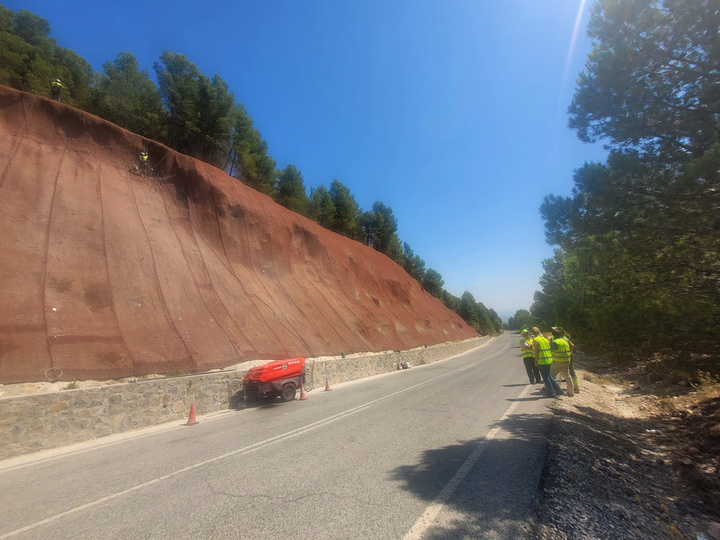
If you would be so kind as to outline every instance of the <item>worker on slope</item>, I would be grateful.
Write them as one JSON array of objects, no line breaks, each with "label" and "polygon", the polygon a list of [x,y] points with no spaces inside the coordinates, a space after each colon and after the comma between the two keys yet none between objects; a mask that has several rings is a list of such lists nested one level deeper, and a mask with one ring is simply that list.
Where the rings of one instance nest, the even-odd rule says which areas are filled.
[{"label": "worker on slope", "polygon": [[552,327],[552,334],[553,337],[550,343],[551,352],[553,361],[551,365],[551,378],[556,379],[558,375],[562,375],[566,383],[567,387],[566,393],[568,397],[574,397],[574,385],[569,370],[571,358],[571,353],[574,346],[572,343],[564,339],[564,335],[561,329],[557,327]]},{"label": "worker on slope", "polygon": [[51,84],[51,89],[50,94],[52,99],[59,101],[61,101],[61,94],[64,87],[61,82],[59,78],[54,80]]},{"label": "worker on slope", "polygon": [[559,399],[561,395],[564,395],[557,381],[551,375],[551,366],[553,362],[552,354],[549,341],[544,336],[537,327],[533,327],[533,331],[536,336],[533,340],[534,358],[534,363],[538,368],[544,382],[547,395],[556,399]]},{"label": "worker on slope", "polygon": [[139,157],[140,165],[140,169],[142,173],[146,176],[150,175],[149,174],[149,170],[148,155],[146,152],[142,152]]},{"label": "worker on slope", "polygon": [[539,371],[534,362],[534,358],[533,339],[527,329],[522,329],[521,336],[519,343],[521,353],[530,384],[541,383],[541,376]]}]

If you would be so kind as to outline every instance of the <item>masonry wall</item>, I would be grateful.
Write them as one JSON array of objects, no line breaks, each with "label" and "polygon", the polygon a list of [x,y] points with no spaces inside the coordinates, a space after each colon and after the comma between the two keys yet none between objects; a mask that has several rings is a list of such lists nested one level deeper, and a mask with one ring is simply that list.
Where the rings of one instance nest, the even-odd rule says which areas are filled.
[{"label": "masonry wall", "polygon": [[[242,402],[242,380],[247,370],[240,370],[149,380],[41,394],[0,398],[0,459],[21,455],[177,420],[187,419],[191,404],[195,404],[198,415],[239,406]],[[319,389],[324,388],[326,377],[334,384],[397,370],[397,364],[406,362],[415,366],[435,362],[476,348],[488,341],[488,336],[409,350],[306,360],[306,367],[309,383]]]}]

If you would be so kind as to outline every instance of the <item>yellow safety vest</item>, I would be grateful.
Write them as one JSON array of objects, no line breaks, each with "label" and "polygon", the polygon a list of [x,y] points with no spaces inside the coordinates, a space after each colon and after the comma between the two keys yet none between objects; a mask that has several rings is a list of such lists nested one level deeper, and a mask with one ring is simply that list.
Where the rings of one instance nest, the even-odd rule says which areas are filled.
[{"label": "yellow safety vest", "polygon": [[539,347],[538,364],[552,364],[553,360],[552,354],[549,341],[543,336],[539,335],[533,339],[537,343]]},{"label": "yellow safety vest", "polygon": [[557,338],[553,340],[556,345],[557,343],[557,350],[551,350],[552,354],[553,361],[557,362],[561,362],[565,363],[570,362],[571,357],[571,353],[569,345],[565,339],[561,338]]},{"label": "yellow safety vest", "polygon": [[[523,358],[534,358],[534,350],[532,346],[533,338],[525,339],[521,337],[520,342],[521,354]],[[524,343],[528,343],[530,346],[529,350],[523,347]]]}]

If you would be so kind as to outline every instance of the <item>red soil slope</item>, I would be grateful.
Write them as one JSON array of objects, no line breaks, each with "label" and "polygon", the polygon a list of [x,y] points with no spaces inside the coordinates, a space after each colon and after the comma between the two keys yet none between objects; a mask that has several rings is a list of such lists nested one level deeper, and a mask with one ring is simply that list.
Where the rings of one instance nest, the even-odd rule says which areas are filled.
[{"label": "red soil slope", "polygon": [[[0,383],[37,381],[62,375],[62,380],[108,378],[174,371],[203,371],[249,360],[402,349],[474,337],[478,334],[385,256],[364,245],[337,235],[286,209],[215,168],[71,107],[0,86]],[[146,143],[158,180],[131,173]]]}]

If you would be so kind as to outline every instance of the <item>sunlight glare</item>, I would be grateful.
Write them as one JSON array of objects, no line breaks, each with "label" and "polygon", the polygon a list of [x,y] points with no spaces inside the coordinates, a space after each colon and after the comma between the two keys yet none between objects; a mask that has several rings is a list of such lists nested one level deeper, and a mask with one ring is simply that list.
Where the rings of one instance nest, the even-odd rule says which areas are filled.
[{"label": "sunlight glare", "polygon": [[579,6],[574,26],[565,66],[563,77],[563,89],[567,82],[568,74],[574,51],[576,44],[581,21],[587,0],[580,0]]}]

